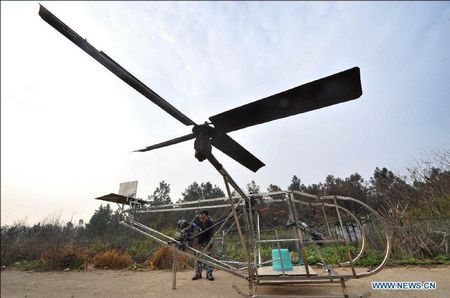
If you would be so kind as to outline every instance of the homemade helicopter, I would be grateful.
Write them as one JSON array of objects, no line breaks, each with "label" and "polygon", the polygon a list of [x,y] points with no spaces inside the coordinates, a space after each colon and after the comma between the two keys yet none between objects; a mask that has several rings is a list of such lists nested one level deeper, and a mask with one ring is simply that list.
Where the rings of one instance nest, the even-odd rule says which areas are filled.
[{"label": "homemade helicopter", "polygon": [[[280,191],[261,194],[245,194],[212,153],[213,146],[254,172],[263,167],[264,163],[230,137],[227,133],[248,127],[356,99],[362,95],[359,67],[355,67],[210,117],[208,122],[197,124],[145,85],[102,51],[99,51],[40,4],[39,15],[50,25],[134,89],[186,126],[193,126],[192,132],[180,137],[143,148],[135,152],[144,152],[191,140],[194,140],[195,157],[200,161],[208,160],[224,178],[227,197],[155,206],[151,206],[147,201],[120,194],[113,194],[98,198],[120,204],[124,219],[121,224],[158,242],[172,247],[174,252],[173,279],[173,289],[176,281],[176,251],[248,281],[249,291],[247,295],[233,284],[233,288],[241,295],[247,297],[266,297],[255,292],[258,285],[311,284],[340,283],[345,297],[349,297],[344,281],[354,278],[366,277],[380,271],[387,261],[391,250],[391,237],[382,218],[368,205],[353,198],[333,195],[317,196],[298,191]],[[237,232],[239,241],[245,256],[245,262],[221,259],[207,253],[214,239],[202,250],[197,249],[187,240],[192,239],[186,222],[180,221],[178,234],[173,238],[135,220],[137,215],[141,213],[173,212],[200,209],[225,209],[225,216],[215,224],[215,237],[222,232],[222,244],[227,234],[233,229]],[[350,206],[357,209],[360,214],[362,209],[366,220],[370,217],[372,229],[376,220],[376,231],[383,230],[382,236],[385,241],[383,261],[377,266],[362,271],[353,265],[367,249],[368,241],[367,234],[368,226],[350,210]],[[288,209],[288,222],[278,229],[292,230],[293,238],[279,238],[277,229],[274,229],[276,239],[265,239],[261,224],[264,208],[275,204],[282,205]],[[346,260],[336,257],[333,262],[322,255],[319,246],[326,244],[336,247],[340,245],[346,249]],[[298,254],[298,265],[288,269],[288,260],[283,258],[280,243],[294,244]],[[299,217],[302,208],[315,208],[322,212],[320,224],[314,227]],[[264,262],[261,255],[262,246],[276,244],[279,257]],[[311,247],[320,259],[319,268],[310,267],[308,250]],[[278,262],[282,266],[279,272],[263,264]],[[352,222],[353,235],[348,233],[348,222]],[[236,195],[232,194],[230,186],[235,190]]]}]

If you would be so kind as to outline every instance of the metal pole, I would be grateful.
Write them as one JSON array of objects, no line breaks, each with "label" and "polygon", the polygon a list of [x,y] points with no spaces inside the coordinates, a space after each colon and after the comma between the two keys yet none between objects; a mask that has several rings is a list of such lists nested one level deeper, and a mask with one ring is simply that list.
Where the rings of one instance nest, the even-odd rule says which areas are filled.
[{"label": "metal pole", "polygon": [[225,235],[225,231],[222,231],[221,247],[221,249],[222,259],[225,255],[224,241]]},{"label": "metal pole", "polygon": [[[134,211],[137,213],[150,213],[169,212],[175,212],[191,210],[196,210],[200,207],[198,206],[194,207],[185,207],[181,208],[161,209],[156,209],[150,210],[142,209],[144,210]],[[229,206],[228,204],[224,204],[220,205],[210,205],[202,206],[203,209],[208,209],[225,208]],[[242,205],[242,203],[238,204],[241,205]]]},{"label": "metal pole", "polygon": [[[275,240],[271,239],[265,240],[258,240],[255,242],[260,243],[267,243],[286,242],[298,242],[301,240],[298,238],[286,238],[288,239],[283,239]],[[326,239],[324,240],[306,240],[302,241],[306,244],[311,243],[326,243],[337,242],[341,242],[345,243],[345,240],[330,240]]]},{"label": "metal pole", "polygon": [[[246,230],[250,235],[252,237],[252,241],[248,241],[247,237],[247,251],[249,257],[249,253],[251,247],[255,258],[254,246],[255,248],[255,236],[252,229],[249,218],[249,212],[252,213],[250,209],[248,213],[245,205],[243,211],[243,216]],[[251,209],[251,204],[250,200],[237,184],[226,171],[223,167],[219,172],[226,177],[226,181],[228,181],[238,193],[248,204]],[[248,270],[249,274],[249,291],[252,296],[253,294],[253,286],[252,281],[254,280],[254,276],[253,271],[251,266],[250,256],[248,260],[249,266]],[[251,242],[253,245],[250,247]],[[250,216],[251,218],[251,213]]]},{"label": "metal pole", "polygon": [[[309,277],[310,275],[308,262],[305,248],[303,240],[302,232],[301,231],[296,224],[294,227],[300,240],[300,247],[304,265],[306,276]],[[289,200],[293,200],[293,195],[295,194],[291,193],[289,195]],[[294,212],[293,214],[293,218],[296,223],[297,221],[297,219]],[[292,212],[294,210],[293,208]]]},{"label": "metal pole", "polygon": [[262,261],[261,258],[261,247],[260,243],[261,239],[260,226],[260,216],[258,211],[256,215],[257,222],[257,226],[258,244],[258,264],[260,265]]},{"label": "metal pole", "polygon": [[[290,198],[288,194],[288,200],[287,200],[289,212],[289,218],[294,222],[295,222],[295,218],[294,213],[293,211],[294,207]],[[302,255],[300,249],[300,239],[298,239],[295,244],[296,246],[298,256],[299,260],[301,256]],[[298,236],[298,234],[296,230],[296,225],[292,227],[292,229],[294,233],[294,237]]]},{"label": "metal pole", "polygon": [[[220,264],[214,263],[214,262],[197,256],[184,251],[177,251],[181,254],[185,255],[193,259],[198,260],[213,267],[223,270],[231,274],[244,279],[248,279],[245,276],[235,271],[233,271],[238,269],[236,269],[228,265],[227,265],[235,270],[233,270],[232,270],[223,266],[224,265],[226,265],[217,260],[207,255],[204,257],[208,257],[213,260],[219,263]],[[171,246],[166,242],[160,239],[155,236],[145,232],[125,222],[122,221],[118,223],[122,225],[123,225],[140,233],[164,245]],[[197,252],[201,254],[200,250],[195,252]]]},{"label": "metal pole", "polygon": [[[281,266],[282,270],[282,274],[283,276],[287,275],[285,273],[283,261],[281,251],[280,243],[277,241],[277,245],[279,256]],[[277,240],[278,240],[278,234],[276,228],[275,230],[275,235]]]},{"label": "metal pole", "polygon": [[[235,270],[237,269],[227,264],[222,263],[218,260],[192,247],[188,246],[187,249],[195,253],[211,260],[215,262],[219,262],[224,266],[230,267],[228,268]],[[146,233],[140,230],[136,227],[128,223],[122,222],[120,223],[123,224],[127,226],[136,230],[136,229],[155,240],[163,244],[169,245],[169,242],[166,242],[160,239],[155,236],[148,233]],[[157,232],[157,231],[142,224],[135,222],[129,222],[137,226],[142,229],[147,230],[151,232]],[[163,234],[162,235],[169,239],[171,243],[179,244],[179,242],[172,238]]]},{"label": "metal pole", "polygon": [[[321,205],[322,213],[323,213],[327,228],[327,231],[330,239],[334,242],[334,238],[331,233],[331,228],[330,230],[328,219],[325,210],[324,204],[322,201]],[[335,255],[338,266],[341,267],[341,261],[338,255],[336,250],[334,249],[332,249],[334,254]],[[336,249],[337,247],[337,243],[333,243],[333,245]]]},{"label": "metal pole", "polygon": [[172,289],[175,290],[176,288],[176,280],[177,262],[176,251],[174,247],[172,248],[173,254],[173,259],[172,276]]},{"label": "metal pole", "polygon": [[[224,236],[228,234],[235,225],[236,223],[234,220],[232,223],[224,233]],[[241,216],[241,215],[240,213],[238,216],[238,220]]]},{"label": "metal pole", "polygon": [[348,292],[345,284],[345,280],[342,278],[340,279],[341,283],[341,287],[345,298],[349,298]]},{"label": "metal pole", "polygon": [[[226,180],[238,193],[242,198],[248,204],[249,208],[251,208],[251,204],[250,200],[247,196],[240,188],[238,185],[227,172],[223,167],[219,170],[219,172]],[[244,221],[247,232],[253,237],[253,245],[255,240],[255,236],[253,232],[252,224],[250,224],[250,219],[252,219],[252,215],[247,212],[247,208],[243,208],[244,217]],[[248,241],[248,244],[250,244],[250,241]],[[251,210],[249,210],[250,212],[251,214]]]},{"label": "metal pole", "polygon": [[253,217],[253,210],[252,201],[253,200],[249,199],[249,213],[248,211],[250,224],[251,239],[253,242],[253,247],[252,245],[253,250],[254,262],[256,266],[256,246],[255,242],[256,238],[255,231],[255,223]]},{"label": "metal pole", "polygon": [[[228,182],[227,176],[224,176],[224,180],[227,193],[229,197],[230,201],[231,208],[233,213],[236,225],[240,239],[243,250],[247,261],[248,267],[248,271],[249,277],[248,275],[249,288],[250,294],[253,294],[252,279],[252,272],[250,258],[249,253],[247,249],[247,244],[243,235],[241,229],[238,217],[232,201],[232,197]],[[245,211],[245,206],[244,209]]]},{"label": "metal pole", "polygon": [[[355,268],[354,268],[352,260],[353,259],[349,245],[349,241],[350,240],[346,239],[346,246],[348,254],[350,266],[351,266],[352,273],[355,277],[356,275]],[[336,199],[336,195],[333,199],[335,207],[338,217],[343,237],[345,238],[344,235],[344,230],[342,221],[341,217],[337,203]],[[345,284],[344,285],[345,287]]]}]

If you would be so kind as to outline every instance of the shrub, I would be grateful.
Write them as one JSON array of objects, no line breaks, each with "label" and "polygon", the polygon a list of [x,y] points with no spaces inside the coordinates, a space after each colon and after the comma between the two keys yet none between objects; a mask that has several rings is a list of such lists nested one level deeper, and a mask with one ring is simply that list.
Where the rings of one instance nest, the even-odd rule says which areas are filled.
[{"label": "shrub", "polygon": [[95,268],[111,269],[123,269],[128,267],[134,263],[132,258],[128,253],[124,253],[117,250],[110,250],[105,252],[95,255],[93,259],[93,263]]},{"label": "shrub", "polygon": [[108,242],[96,240],[89,244],[88,249],[88,254],[91,259],[92,259],[97,255],[107,251],[113,250],[115,248]]},{"label": "shrub", "polygon": [[78,269],[82,267],[86,262],[87,258],[87,254],[83,249],[75,247],[71,245],[65,245],[63,246],[55,246],[48,249],[43,252],[41,256],[41,260],[44,261],[48,269],[54,270],[70,268],[71,269]]},{"label": "shrub", "polygon": [[158,249],[159,245],[156,244],[154,240],[148,239],[135,239],[137,240],[132,241],[129,246],[126,250],[128,252],[135,262],[139,263],[143,263]]},{"label": "shrub", "polygon": [[[145,265],[147,268],[154,269],[168,269],[172,268],[173,264],[173,252],[171,247],[163,246],[158,249],[153,255],[146,260]],[[185,270],[191,268],[189,264],[190,258],[187,256],[183,255],[176,251],[177,265],[177,270]]]}]

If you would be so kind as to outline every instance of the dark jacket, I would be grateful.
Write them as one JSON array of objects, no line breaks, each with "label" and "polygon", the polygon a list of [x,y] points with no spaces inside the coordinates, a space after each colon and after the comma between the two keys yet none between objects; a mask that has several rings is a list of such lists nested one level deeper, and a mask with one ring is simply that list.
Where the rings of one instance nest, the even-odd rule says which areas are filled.
[{"label": "dark jacket", "polygon": [[214,228],[209,227],[213,226],[213,222],[212,218],[208,216],[207,220],[203,223],[200,220],[198,215],[194,218],[193,225],[194,225],[201,229],[201,234],[199,235],[197,239],[199,245],[203,246],[207,245],[209,241],[210,241],[214,234]]}]

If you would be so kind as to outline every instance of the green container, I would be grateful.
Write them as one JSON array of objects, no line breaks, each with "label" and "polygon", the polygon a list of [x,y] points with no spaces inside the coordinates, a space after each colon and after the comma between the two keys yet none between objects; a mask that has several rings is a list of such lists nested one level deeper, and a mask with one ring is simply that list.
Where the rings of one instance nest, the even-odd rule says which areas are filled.
[{"label": "green container", "polygon": [[[285,271],[291,271],[293,270],[293,266],[291,261],[290,258],[289,250],[287,249],[273,249],[272,252],[272,267],[274,271]],[[281,260],[283,264],[283,270],[281,264]],[[281,250],[281,259],[279,253]]]}]

